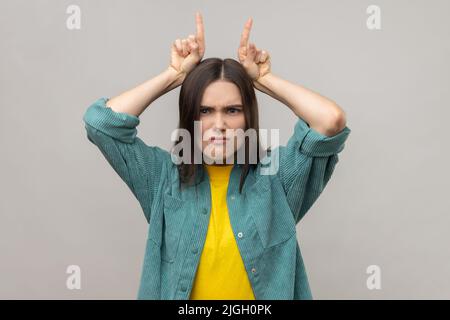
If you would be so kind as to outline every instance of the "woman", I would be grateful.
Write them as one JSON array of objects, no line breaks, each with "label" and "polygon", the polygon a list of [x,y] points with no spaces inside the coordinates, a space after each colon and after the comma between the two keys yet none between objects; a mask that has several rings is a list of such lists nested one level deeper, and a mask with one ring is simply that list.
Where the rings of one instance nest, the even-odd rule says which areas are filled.
[{"label": "woman", "polygon": [[[127,184],[141,205],[148,224],[148,237],[139,290],[138,299],[313,299],[296,236],[296,226],[321,193],[328,182],[350,131],[346,124],[344,111],[332,101],[303,87],[279,78],[271,72],[270,54],[248,43],[252,20],[248,20],[242,33],[238,53],[239,60],[211,58],[201,61],[205,51],[205,43],[202,16],[196,13],[197,33],[182,40],[177,39],[172,46],[170,64],[164,72],[142,84],[111,99],[101,98],[89,107],[84,116],[88,138],[98,147],[114,169]],[[180,119],[179,127],[189,134],[176,141],[190,147],[176,154],[145,143],[136,135],[141,113],[156,99],[181,84],[179,105]],[[285,146],[280,146],[267,153],[263,160],[258,136],[257,141],[256,163],[247,140],[238,140],[238,130],[258,130],[258,113],[254,87],[287,105],[297,117],[294,133]],[[195,138],[195,123],[200,123],[201,139]],[[266,163],[276,163],[276,169],[263,172]],[[203,155],[198,163],[194,155],[197,148]],[[240,163],[237,155],[243,149],[245,157]]]}]

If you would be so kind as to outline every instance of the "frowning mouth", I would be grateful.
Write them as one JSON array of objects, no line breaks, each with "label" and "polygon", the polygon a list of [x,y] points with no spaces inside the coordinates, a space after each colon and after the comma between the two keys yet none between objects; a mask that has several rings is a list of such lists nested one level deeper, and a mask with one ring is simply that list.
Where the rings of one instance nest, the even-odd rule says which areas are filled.
[{"label": "frowning mouth", "polygon": [[210,143],[215,144],[224,144],[230,139],[223,137],[211,137],[209,140]]}]

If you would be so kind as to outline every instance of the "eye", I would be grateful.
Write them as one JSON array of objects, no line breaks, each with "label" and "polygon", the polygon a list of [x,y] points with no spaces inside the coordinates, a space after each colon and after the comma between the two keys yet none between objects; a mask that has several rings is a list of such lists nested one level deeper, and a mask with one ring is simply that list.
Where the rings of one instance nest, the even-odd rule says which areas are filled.
[{"label": "eye", "polygon": [[200,109],[200,113],[205,114],[209,111],[209,108],[203,107],[201,108]]},{"label": "eye", "polygon": [[232,107],[227,110],[229,111],[234,111],[229,113],[235,114],[241,112],[241,110],[237,108]]}]

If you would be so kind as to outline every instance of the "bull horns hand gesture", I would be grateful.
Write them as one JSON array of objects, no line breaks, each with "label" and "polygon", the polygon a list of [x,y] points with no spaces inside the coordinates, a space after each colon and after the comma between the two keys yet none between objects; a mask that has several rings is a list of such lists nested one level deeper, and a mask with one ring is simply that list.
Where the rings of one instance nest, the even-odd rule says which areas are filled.
[{"label": "bull horns hand gesture", "polygon": [[[173,42],[171,50],[171,58],[169,68],[175,70],[177,74],[184,78],[203,58],[205,51],[205,41],[203,19],[201,14],[197,11],[196,16],[196,35],[190,34],[186,39],[177,39]],[[238,52],[238,57],[239,61],[243,66],[247,73],[253,81],[255,83],[267,74],[271,72],[270,54],[266,50],[257,49],[254,43],[249,43],[249,37],[253,21],[250,17],[246,23],[242,32]]]},{"label": "bull horns hand gesture", "polygon": [[253,19],[249,18],[246,23],[243,31],[241,35],[240,44],[238,50],[238,57],[240,62],[244,67],[251,79],[255,82],[257,81],[267,74],[271,72],[271,67],[270,56],[268,52],[264,50],[257,49],[254,43],[248,43],[250,32],[252,25]]}]

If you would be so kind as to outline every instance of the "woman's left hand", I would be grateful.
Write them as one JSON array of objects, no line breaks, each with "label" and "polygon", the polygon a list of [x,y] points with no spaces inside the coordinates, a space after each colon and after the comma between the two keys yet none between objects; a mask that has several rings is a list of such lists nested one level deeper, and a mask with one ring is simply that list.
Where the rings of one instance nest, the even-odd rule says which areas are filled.
[{"label": "woman's left hand", "polygon": [[253,20],[249,18],[246,23],[243,31],[241,35],[240,44],[238,50],[238,57],[240,62],[244,67],[250,77],[254,82],[260,80],[262,77],[271,72],[271,67],[270,56],[268,52],[264,50],[257,49],[254,43],[248,44],[248,41]]}]

